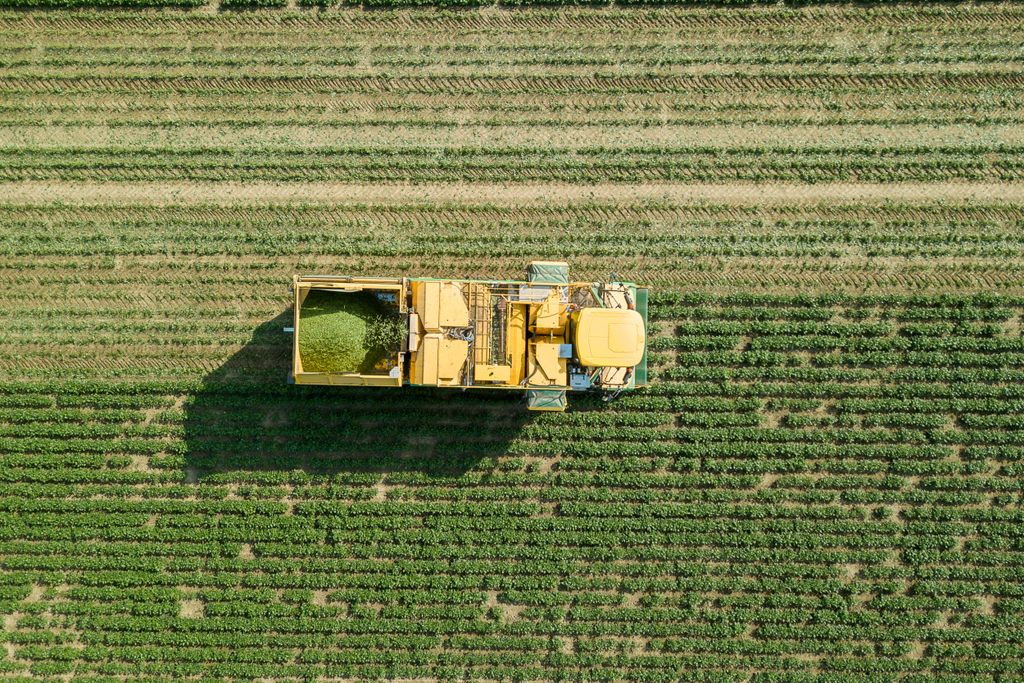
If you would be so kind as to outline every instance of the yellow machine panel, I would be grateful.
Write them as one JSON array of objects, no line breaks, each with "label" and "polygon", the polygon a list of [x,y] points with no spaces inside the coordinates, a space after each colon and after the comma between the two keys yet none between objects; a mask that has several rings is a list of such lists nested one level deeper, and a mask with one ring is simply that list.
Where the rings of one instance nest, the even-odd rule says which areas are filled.
[{"label": "yellow machine panel", "polygon": [[421,323],[427,331],[438,331],[444,327],[465,327],[469,325],[469,311],[463,296],[462,288],[458,283],[448,282],[428,281],[428,282],[413,282],[414,306],[419,315]]},{"label": "yellow machine panel", "polygon": [[505,384],[509,383],[512,376],[512,367],[507,365],[479,364],[474,367],[474,380],[482,382],[495,382]]},{"label": "yellow machine panel", "polygon": [[439,351],[438,366],[438,377],[444,384],[459,384],[463,367],[466,365],[469,349],[469,343],[463,340],[446,338],[441,340]]},{"label": "yellow machine panel", "polygon": [[508,352],[511,359],[510,384],[519,385],[525,377],[525,370],[527,315],[526,309],[520,306],[513,306],[509,315],[508,332]]},{"label": "yellow machine panel", "polygon": [[459,384],[462,369],[465,364],[468,353],[468,342],[462,340],[450,339],[439,333],[429,333],[422,337],[411,368],[410,381],[415,384],[426,384],[448,386]]},{"label": "yellow machine panel", "polygon": [[544,334],[551,333],[561,333],[564,329],[567,319],[566,306],[560,302],[556,291],[553,291],[549,296],[537,309],[536,315],[533,322],[533,326],[536,331]]},{"label": "yellow machine panel", "polygon": [[531,357],[531,365],[528,376],[528,385],[533,386],[564,386],[567,382],[567,358],[559,358],[559,350],[562,343],[538,342],[532,345],[534,352]]}]

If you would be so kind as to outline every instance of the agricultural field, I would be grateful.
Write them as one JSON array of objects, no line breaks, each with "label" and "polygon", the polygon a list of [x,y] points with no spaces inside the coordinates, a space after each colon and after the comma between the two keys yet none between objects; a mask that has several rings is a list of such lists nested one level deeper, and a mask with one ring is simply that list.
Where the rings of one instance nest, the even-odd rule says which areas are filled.
[{"label": "agricultural field", "polygon": [[[1024,4],[475,8],[461,11],[288,7],[234,13],[210,3],[88,3],[129,9],[22,9],[83,3],[26,0],[0,11],[0,671],[7,680],[94,681],[725,681],[767,683],[1024,681]],[[414,389],[362,391],[289,386],[289,284],[293,273],[517,277],[531,258],[565,258],[580,278],[602,280],[612,271],[652,287],[652,386],[611,403],[573,395],[567,414],[527,414],[518,398]]]}]

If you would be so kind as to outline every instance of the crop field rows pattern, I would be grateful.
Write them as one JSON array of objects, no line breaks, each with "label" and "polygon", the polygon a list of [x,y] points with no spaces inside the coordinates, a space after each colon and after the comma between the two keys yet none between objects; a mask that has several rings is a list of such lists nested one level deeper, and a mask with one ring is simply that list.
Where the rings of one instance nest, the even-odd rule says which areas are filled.
[{"label": "crop field rows pattern", "polygon": [[603,12],[575,9],[423,15],[382,12],[155,15],[142,21],[136,13],[59,14],[0,14],[0,181],[233,181],[446,182],[855,182],[1020,181],[1024,175],[1024,72],[1024,8],[1018,5],[940,6],[901,9],[824,7],[697,10],[620,9]]},{"label": "crop field rows pattern", "polygon": [[[1018,675],[1024,650],[1021,622],[1021,487],[1024,456],[1024,299],[992,296],[722,296],[663,293],[657,297],[656,386],[609,405],[580,398],[569,415],[527,415],[510,399],[422,391],[341,393],[283,386],[280,380],[289,342],[275,320],[206,378],[138,379],[17,380],[0,384],[0,504],[6,513],[0,549],[8,672],[142,677],[195,675],[286,679],[290,677],[675,680],[699,669],[703,680],[748,680],[753,671],[784,681],[831,674],[844,678]],[[157,344],[182,345],[172,332],[140,325],[138,334]]]},{"label": "crop field rows pattern", "polygon": [[[0,678],[57,681],[294,680],[719,681],[770,683],[1024,680],[1024,154],[1024,5],[810,6],[411,11],[216,12],[213,3],[189,12],[0,12]],[[652,287],[652,387],[609,403],[576,395],[564,415],[528,414],[516,396],[425,391],[331,391],[285,385],[290,346],[287,286],[293,273],[516,277],[531,258],[566,258],[579,278],[603,280],[612,270]]]}]

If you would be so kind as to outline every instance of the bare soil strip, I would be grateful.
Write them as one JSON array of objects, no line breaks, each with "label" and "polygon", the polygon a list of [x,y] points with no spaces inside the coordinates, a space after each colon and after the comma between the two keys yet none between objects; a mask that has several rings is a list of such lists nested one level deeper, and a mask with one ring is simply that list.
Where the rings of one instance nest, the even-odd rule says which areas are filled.
[{"label": "bare soil strip", "polygon": [[408,148],[492,147],[499,148],[545,147],[563,149],[602,147],[633,148],[668,147],[691,147],[754,148],[775,147],[832,149],[867,146],[929,147],[939,145],[1024,145],[1024,127],[1000,125],[980,127],[972,125],[910,125],[776,126],[754,125],[637,127],[633,126],[581,126],[568,134],[562,126],[450,126],[434,128],[375,126],[346,127],[314,126],[263,126],[246,130],[213,126],[190,126],[166,130],[135,128],[34,126],[0,129],[0,148],[150,148],[201,149],[214,147],[303,149],[376,146],[397,150]]},{"label": "bare soil strip", "polygon": [[932,202],[936,200],[963,202],[999,200],[1004,203],[1024,203],[1024,183],[977,182],[901,183],[766,184],[736,183],[597,184],[588,186],[563,183],[535,184],[451,184],[387,185],[383,184],[254,182],[250,183],[140,183],[38,182],[0,183],[0,202],[16,204],[73,203],[109,203],[128,202],[147,205],[204,204],[250,204],[312,202],[345,204],[362,203],[465,203],[515,205],[530,203],[637,201],[710,202],[741,204],[813,204],[833,202]]}]

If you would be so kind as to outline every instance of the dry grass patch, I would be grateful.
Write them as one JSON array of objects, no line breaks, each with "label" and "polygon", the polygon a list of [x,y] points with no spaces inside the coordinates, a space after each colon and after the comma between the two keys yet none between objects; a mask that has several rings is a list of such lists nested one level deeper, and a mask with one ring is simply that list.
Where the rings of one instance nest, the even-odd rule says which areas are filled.
[{"label": "dry grass patch", "polygon": [[907,656],[908,659],[917,660],[923,659],[927,653],[928,648],[927,644],[919,641],[914,641],[911,646],[911,648]]},{"label": "dry grass patch", "polygon": [[187,599],[181,601],[179,616],[182,618],[197,619],[205,616],[205,605],[201,600],[195,599]]}]

